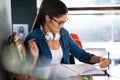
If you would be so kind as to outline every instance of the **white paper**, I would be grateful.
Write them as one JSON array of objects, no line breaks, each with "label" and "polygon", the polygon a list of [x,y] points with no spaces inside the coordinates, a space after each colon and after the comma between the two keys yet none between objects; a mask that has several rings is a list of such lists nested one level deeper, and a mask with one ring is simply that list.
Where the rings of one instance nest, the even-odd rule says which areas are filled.
[{"label": "white paper", "polygon": [[104,74],[104,72],[100,70],[97,69],[97,67],[96,69],[94,65],[86,64],[75,64],[77,65],[73,64],[75,65],[68,64],[68,65],[65,64],[63,65],[74,71],[80,75],[85,75],[98,74]]},{"label": "white paper", "polygon": [[44,67],[38,68],[36,69],[36,73],[34,73],[38,76],[41,76],[45,78],[51,78],[55,77],[60,78],[69,77],[83,75],[99,74],[104,74],[104,72],[99,70],[94,67],[96,66],[85,64],[76,64],[78,65],[72,64],[74,65],[68,64],[58,64],[60,65],[55,65]]},{"label": "white paper", "polygon": [[[38,77],[39,75],[45,78],[56,78],[54,77],[61,78],[73,76],[78,76],[78,73],[75,72],[67,68],[62,65],[53,65],[51,66],[39,68],[37,69],[37,73],[36,73]],[[42,74],[41,75],[41,73],[42,73]]]}]

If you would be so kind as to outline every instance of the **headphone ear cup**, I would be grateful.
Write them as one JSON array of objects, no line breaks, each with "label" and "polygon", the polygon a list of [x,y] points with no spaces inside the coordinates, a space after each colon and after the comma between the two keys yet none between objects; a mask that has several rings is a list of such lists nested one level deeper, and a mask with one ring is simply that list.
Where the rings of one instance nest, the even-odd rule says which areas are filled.
[{"label": "headphone ear cup", "polygon": [[51,32],[47,32],[45,35],[45,39],[48,40],[53,40],[54,37],[52,33]]},{"label": "headphone ear cup", "polygon": [[60,35],[58,31],[54,36],[54,39],[55,41],[60,39]]}]

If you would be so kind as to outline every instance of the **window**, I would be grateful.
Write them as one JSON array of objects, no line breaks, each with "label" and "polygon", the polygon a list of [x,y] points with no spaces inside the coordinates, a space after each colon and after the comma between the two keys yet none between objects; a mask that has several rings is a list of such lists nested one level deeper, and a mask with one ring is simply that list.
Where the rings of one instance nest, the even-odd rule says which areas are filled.
[{"label": "window", "polygon": [[[119,11],[120,5],[120,0],[74,0],[62,0],[67,6],[69,9],[69,19],[65,25],[64,25],[67,30],[68,28],[69,32],[72,32],[77,33],[82,41],[83,42],[101,42],[120,41],[120,35],[119,37],[120,31],[120,26],[119,28],[120,22],[119,24],[120,16],[120,9]],[[37,7],[39,8],[40,5],[42,0],[37,0]]]},{"label": "window", "polygon": [[112,6],[119,5],[120,4],[120,0],[74,0],[76,1],[72,0],[71,1],[69,0],[62,0],[69,8],[72,7],[83,7],[87,6],[85,7],[92,6]]},{"label": "window", "polygon": [[68,7],[69,9],[69,19],[65,25],[64,25],[70,32],[77,33],[80,37],[83,43],[84,42],[108,42],[112,41],[119,42],[120,40],[120,35],[119,37],[120,31],[120,26],[119,28],[120,22],[119,24],[120,18],[120,9],[119,11],[120,5],[120,0],[83,0],[79,0],[73,1],[63,0]]},{"label": "window", "polygon": [[74,13],[71,12],[73,11],[69,12],[69,19],[65,25],[65,29],[66,27],[70,32],[77,33],[80,37],[83,42],[103,42],[116,41],[120,41],[120,35],[119,37],[120,31],[120,26],[119,28],[120,24],[119,22],[120,20],[120,15],[119,13],[120,11],[116,12],[117,13],[112,13],[112,11],[111,9],[108,14],[108,11],[105,11],[101,10],[103,11],[95,11],[97,12],[96,14],[93,10],[91,14],[91,11],[84,11],[84,13],[78,11],[74,11]]}]

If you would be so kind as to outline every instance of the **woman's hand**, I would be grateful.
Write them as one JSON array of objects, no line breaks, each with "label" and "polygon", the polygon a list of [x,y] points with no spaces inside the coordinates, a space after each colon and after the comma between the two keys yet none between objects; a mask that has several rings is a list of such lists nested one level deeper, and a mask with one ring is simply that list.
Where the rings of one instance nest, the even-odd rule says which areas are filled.
[{"label": "woman's hand", "polygon": [[35,43],[34,39],[32,39],[28,41],[28,46],[31,53],[34,59],[37,59],[39,54],[39,50],[36,43]]},{"label": "woman's hand", "polygon": [[28,47],[33,57],[32,58],[30,62],[32,62],[30,64],[26,65],[25,69],[25,73],[30,71],[33,70],[34,66],[35,67],[37,59],[38,59],[39,51],[39,50],[36,43],[35,43],[34,39],[32,39],[28,41]]},{"label": "woman's hand", "polygon": [[100,63],[99,66],[101,68],[105,68],[109,66],[110,60],[106,58],[98,56],[93,56],[90,60],[90,62],[94,64],[99,63]]},{"label": "woman's hand", "polygon": [[106,58],[101,57],[100,60],[100,66],[99,64],[100,68],[105,68],[109,66],[110,60]]}]

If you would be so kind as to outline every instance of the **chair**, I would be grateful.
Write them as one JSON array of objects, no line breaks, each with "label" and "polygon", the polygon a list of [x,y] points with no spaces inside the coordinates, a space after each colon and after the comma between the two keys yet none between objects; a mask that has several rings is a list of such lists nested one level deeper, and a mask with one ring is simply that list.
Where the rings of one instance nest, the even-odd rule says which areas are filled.
[{"label": "chair", "polygon": [[70,33],[70,34],[73,39],[80,47],[81,48],[83,48],[82,45],[81,41],[78,35],[74,33]]}]

